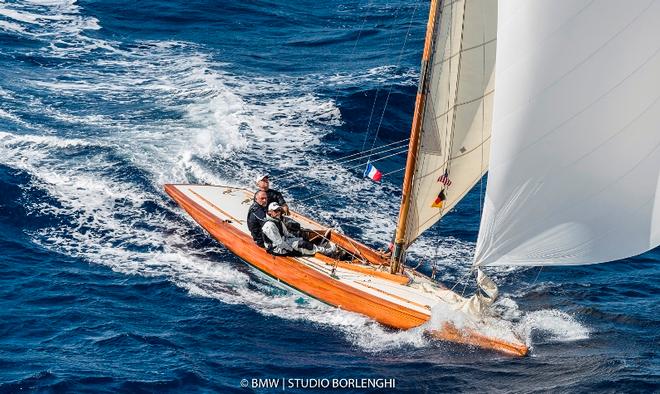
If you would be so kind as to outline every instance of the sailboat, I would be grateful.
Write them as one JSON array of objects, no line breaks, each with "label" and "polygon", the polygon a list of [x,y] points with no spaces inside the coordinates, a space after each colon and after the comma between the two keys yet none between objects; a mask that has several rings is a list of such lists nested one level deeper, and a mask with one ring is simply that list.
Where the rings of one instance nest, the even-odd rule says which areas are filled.
[{"label": "sailboat", "polygon": [[[235,186],[167,184],[164,190],[218,241],[249,264],[285,285],[335,307],[369,316],[384,325],[398,329],[422,329],[435,338],[519,356],[528,354],[528,346],[492,308],[499,290],[480,268],[489,265],[559,265],[600,263],[624,258],[648,251],[660,244],[660,45],[660,1],[633,1],[625,7],[613,2],[571,1],[458,0],[448,1],[431,0],[430,10],[393,251],[389,256],[292,210],[291,217],[320,237],[328,233],[329,240],[355,257],[351,261],[342,261],[320,255],[298,257],[270,255],[252,241],[245,221],[254,191]],[[447,214],[488,171],[488,181],[473,266],[478,285],[476,294],[466,298],[404,264],[407,249],[421,234]]]}]

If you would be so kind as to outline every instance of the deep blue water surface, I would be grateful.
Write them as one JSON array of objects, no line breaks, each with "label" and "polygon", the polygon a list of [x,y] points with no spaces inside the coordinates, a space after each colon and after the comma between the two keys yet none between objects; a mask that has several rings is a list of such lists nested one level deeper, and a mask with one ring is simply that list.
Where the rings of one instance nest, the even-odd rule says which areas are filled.
[{"label": "deep blue water surface", "polygon": [[[381,185],[361,179],[363,162],[337,163],[339,157],[408,138],[428,7],[427,1],[361,0],[348,1],[72,0],[1,1],[0,7],[0,391],[111,392],[253,392],[239,386],[242,378],[394,378],[398,390],[414,392],[646,392],[659,390],[660,249],[626,260],[593,266],[489,270],[503,291],[500,307],[532,347],[529,358],[515,359],[467,347],[431,342],[417,332],[393,332],[365,318],[299,297],[266,281],[215,242],[162,192],[164,182],[200,182],[247,185],[257,169],[269,169],[293,206],[379,248],[389,242],[399,201],[403,153],[377,163],[386,176]],[[440,280],[453,286],[467,272],[476,239],[483,185],[479,185],[442,223],[421,237],[410,256],[427,274],[437,264]]]}]

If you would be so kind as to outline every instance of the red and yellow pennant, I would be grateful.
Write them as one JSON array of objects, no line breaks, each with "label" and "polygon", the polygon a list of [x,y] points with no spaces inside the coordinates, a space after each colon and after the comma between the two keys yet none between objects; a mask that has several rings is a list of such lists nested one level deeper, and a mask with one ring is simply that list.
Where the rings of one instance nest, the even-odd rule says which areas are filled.
[{"label": "red and yellow pennant", "polygon": [[446,197],[444,193],[444,190],[440,191],[440,192],[431,206],[434,208],[442,208],[443,206],[443,204],[446,199]]}]

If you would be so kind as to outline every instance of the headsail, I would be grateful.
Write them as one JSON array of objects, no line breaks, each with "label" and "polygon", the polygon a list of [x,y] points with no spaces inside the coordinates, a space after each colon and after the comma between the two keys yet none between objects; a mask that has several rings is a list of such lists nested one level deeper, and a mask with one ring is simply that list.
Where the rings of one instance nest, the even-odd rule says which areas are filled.
[{"label": "headsail", "polygon": [[518,1],[500,0],[497,54],[497,86],[489,177],[475,260],[476,265],[521,265],[582,264],[611,261],[642,253],[660,244],[660,72],[660,1],[639,0],[623,3],[611,1],[560,1],[552,0]]},{"label": "headsail", "polygon": [[491,131],[492,102],[494,87],[494,69],[496,48],[497,0],[459,0],[442,2],[441,15],[435,29],[433,50],[427,84],[427,95],[422,117],[423,121],[418,151],[414,165],[409,211],[407,216],[404,246],[408,245],[458,203],[486,172],[489,158],[489,142]]}]

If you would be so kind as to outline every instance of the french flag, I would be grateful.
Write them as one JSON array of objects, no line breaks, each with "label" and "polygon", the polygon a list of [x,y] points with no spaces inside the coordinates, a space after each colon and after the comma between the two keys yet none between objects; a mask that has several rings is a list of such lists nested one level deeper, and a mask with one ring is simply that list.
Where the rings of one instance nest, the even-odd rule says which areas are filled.
[{"label": "french flag", "polygon": [[368,177],[373,180],[373,181],[378,182],[382,179],[382,173],[377,169],[372,164],[368,162],[366,168],[364,172],[364,177]]}]

